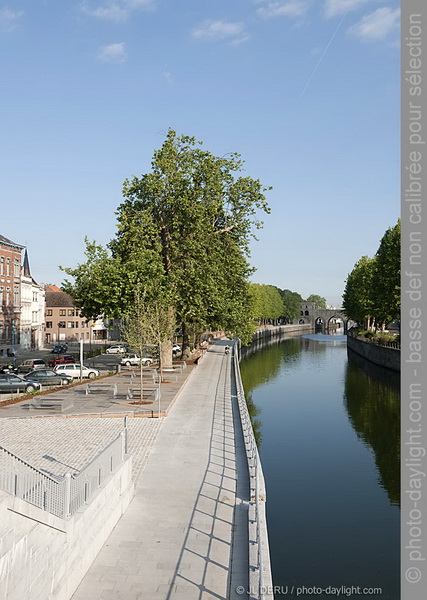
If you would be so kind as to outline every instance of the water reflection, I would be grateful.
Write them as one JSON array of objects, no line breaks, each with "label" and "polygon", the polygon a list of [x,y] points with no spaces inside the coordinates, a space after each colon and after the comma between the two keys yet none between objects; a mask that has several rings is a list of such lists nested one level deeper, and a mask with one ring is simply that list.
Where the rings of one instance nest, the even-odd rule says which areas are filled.
[{"label": "water reflection", "polygon": [[344,399],[350,421],[358,437],[374,451],[376,464],[378,468],[380,485],[385,489],[392,504],[400,506],[400,380],[399,373],[378,366],[365,360],[348,348],[348,361],[345,380]]},{"label": "water reflection", "polygon": [[[258,411],[256,415],[257,429],[263,436],[260,452],[267,488],[267,514],[274,585],[282,586],[331,586],[348,585],[383,588],[382,600],[399,598],[400,528],[398,501],[398,464],[396,460],[399,443],[398,387],[388,380],[395,375],[362,370],[353,362],[347,363],[346,339],[340,336],[310,335],[286,340],[247,356],[240,364],[246,396]],[[302,600],[313,596],[301,594]]]}]

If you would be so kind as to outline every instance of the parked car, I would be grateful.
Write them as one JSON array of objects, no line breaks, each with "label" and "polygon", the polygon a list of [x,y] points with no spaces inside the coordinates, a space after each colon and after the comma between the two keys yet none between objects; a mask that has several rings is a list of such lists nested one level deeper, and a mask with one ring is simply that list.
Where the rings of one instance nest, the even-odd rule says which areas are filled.
[{"label": "parked car", "polygon": [[40,359],[28,359],[24,361],[18,366],[18,372],[26,373],[40,369],[44,369],[46,368],[46,364],[44,360]]},{"label": "parked car", "polygon": [[32,372],[23,377],[25,380],[37,382],[43,385],[49,386],[52,385],[57,385],[57,386],[70,384],[72,382],[72,378],[64,374],[57,373],[50,369],[41,369]]},{"label": "parked car", "polygon": [[59,354],[67,352],[68,348],[68,346],[65,342],[65,344],[59,345],[55,345],[53,349],[52,348],[51,353],[55,354]]},{"label": "parked car", "polygon": [[148,357],[145,357],[141,359],[137,354],[126,354],[120,359],[120,364],[127,366],[133,366],[140,365],[141,361],[144,366],[148,366],[152,364],[153,362],[152,358]]},{"label": "parked car", "polygon": [[74,363],[77,361],[76,360],[73,356],[69,355],[59,355],[55,358],[53,358],[49,361],[48,365],[53,368],[54,367],[59,364],[67,364]]},{"label": "parked car", "polygon": [[13,374],[0,374],[0,393],[21,392],[32,392],[37,391],[41,389],[41,384],[37,382],[33,381],[28,381],[17,375]]},{"label": "parked car", "polygon": [[[74,363],[76,364],[62,364],[55,366],[54,371],[59,374],[64,374],[73,379],[80,378],[80,364]],[[99,376],[99,371],[95,369],[84,366],[82,366],[82,378],[94,378]]]},{"label": "parked car", "polygon": [[109,354],[123,354],[127,352],[127,350],[125,346],[121,345],[113,345],[106,349],[106,353]]}]

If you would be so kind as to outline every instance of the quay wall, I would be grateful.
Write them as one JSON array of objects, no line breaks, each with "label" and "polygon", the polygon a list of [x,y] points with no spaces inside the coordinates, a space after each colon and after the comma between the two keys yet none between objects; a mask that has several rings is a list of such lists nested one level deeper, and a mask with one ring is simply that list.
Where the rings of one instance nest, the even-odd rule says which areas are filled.
[{"label": "quay wall", "polygon": [[380,366],[396,371],[400,372],[400,362],[401,354],[399,349],[382,346],[380,346],[360,337],[347,336],[347,347],[364,358]]},{"label": "quay wall", "polygon": [[127,508],[133,498],[134,486],[131,480],[132,460],[130,456],[103,487],[96,494],[88,505],[68,519],[59,518],[6,492],[0,491],[0,598],[10,600],[69,600],[75,591],[116,524]]},{"label": "quay wall", "polygon": [[313,326],[310,324],[288,324],[290,325],[270,326],[257,329],[253,336],[253,340],[254,342],[261,339],[280,336],[289,333],[301,333],[299,334],[309,333],[313,331]]}]

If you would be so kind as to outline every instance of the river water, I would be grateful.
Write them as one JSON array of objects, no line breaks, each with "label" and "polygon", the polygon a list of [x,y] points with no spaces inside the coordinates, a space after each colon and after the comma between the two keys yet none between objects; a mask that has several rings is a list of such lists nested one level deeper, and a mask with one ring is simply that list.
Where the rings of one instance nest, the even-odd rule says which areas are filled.
[{"label": "river water", "polygon": [[[267,490],[267,517],[274,586],[278,586],[275,597],[323,598],[338,597],[332,588],[344,586],[341,597],[375,598],[397,600],[400,596],[400,561],[399,454],[400,408],[399,375],[371,364],[352,353],[347,357],[346,337],[342,336],[307,335],[283,340],[244,356],[241,363],[242,380],[257,435]],[[330,593],[319,594],[320,587]]]}]

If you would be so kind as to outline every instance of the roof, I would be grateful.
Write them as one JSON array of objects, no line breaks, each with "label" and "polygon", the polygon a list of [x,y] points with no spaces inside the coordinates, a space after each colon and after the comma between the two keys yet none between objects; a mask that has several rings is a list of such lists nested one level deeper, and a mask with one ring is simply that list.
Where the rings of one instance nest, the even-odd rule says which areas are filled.
[{"label": "roof", "polygon": [[1,235],[0,236],[0,244],[10,245],[14,247],[22,250],[25,247],[21,245],[20,245]]},{"label": "roof", "polygon": [[48,292],[61,292],[60,288],[58,286],[50,284],[49,284],[45,286],[45,291]]},{"label": "roof", "polygon": [[30,267],[29,262],[27,249],[25,249],[25,252],[23,264],[24,276],[29,277],[31,277]]},{"label": "roof", "polygon": [[52,308],[53,307],[75,307],[73,299],[70,295],[65,292],[59,291],[60,292],[53,291],[49,291],[47,288],[45,298],[46,307]]}]

